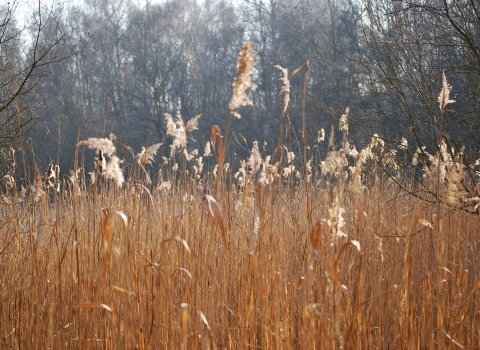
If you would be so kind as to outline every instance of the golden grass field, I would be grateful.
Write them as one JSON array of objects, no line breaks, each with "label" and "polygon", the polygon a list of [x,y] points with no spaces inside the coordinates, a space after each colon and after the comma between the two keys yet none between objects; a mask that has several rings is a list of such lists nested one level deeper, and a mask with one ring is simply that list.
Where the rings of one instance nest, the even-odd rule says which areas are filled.
[{"label": "golden grass field", "polygon": [[[12,150],[10,174],[4,177],[5,193],[0,204],[0,349],[480,349],[480,230],[478,214],[461,210],[459,189],[462,167],[446,153],[441,157],[447,178],[440,178],[433,165],[440,164],[440,156],[433,156],[423,184],[434,184],[430,189],[402,175],[386,176],[377,165],[398,169],[399,158],[375,134],[370,144],[359,153],[347,146],[348,112],[340,118],[344,149],[336,151],[332,136],[328,153],[323,158],[317,149],[307,149],[305,122],[303,118],[303,156],[296,163],[292,145],[281,148],[274,161],[254,143],[248,159],[226,162],[229,131],[236,108],[250,104],[245,94],[253,64],[248,45],[242,49],[224,145],[219,126],[213,126],[211,138],[200,158],[198,151],[187,152],[187,133],[196,129],[199,115],[185,124],[178,112],[175,120],[166,114],[167,133],[174,138],[169,158],[163,157],[155,181],[149,181],[149,168],[160,145],[152,145],[137,155],[126,146],[121,160],[113,139],[90,139],[77,143],[77,153],[84,145],[98,152],[91,179],[83,168],[92,168],[76,153],[74,171],[63,177],[51,166],[43,178],[38,168],[32,185],[23,192]],[[447,84],[444,76],[445,101],[449,102]],[[288,72],[283,70],[286,97]],[[325,134],[322,129],[316,142],[322,142]],[[407,141],[402,141],[399,150],[407,148]],[[346,153],[356,162],[347,161]]]},{"label": "golden grass field", "polygon": [[71,182],[59,195],[43,195],[40,201],[21,206],[2,204],[0,274],[1,281],[0,312],[1,347],[7,349],[178,349],[300,348],[305,349],[346,348],[462,348],[474,349],[480,346],[479,284],[479,218],[458,210],[444,210],[438,233],[424,222],[434,222],[435,208],[403,194],[386,181],[372,179],[363,195],[344,195],[340,204],[345,208],[343,232],[349,237],[337,237],[334,214],[335,196],[326,185],[309,188],[309,210],[306,205],[307,196],[301,182],[296,185],[283,182],[241,190],[236,186],[224,187],[216,198],[222,211],[228,245],[228,258],[217,222],[211,218],[206,201],[196,181],[178,179],[170,188],[134,186],[120,190],[111,183],[76,187]]}]

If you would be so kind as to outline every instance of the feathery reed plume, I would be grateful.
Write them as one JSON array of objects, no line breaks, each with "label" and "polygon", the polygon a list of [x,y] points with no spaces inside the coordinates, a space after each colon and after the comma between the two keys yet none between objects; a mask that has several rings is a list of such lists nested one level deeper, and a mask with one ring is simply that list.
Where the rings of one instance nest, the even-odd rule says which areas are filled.
[{"label": "feathery reed plume", "polygon": [[167,134],[174,137],[173,143],[169,146],[171,147],[170,157],[174,156],[177,149],[185,150],[188,161],[190,157],[186,151],[187,143],[187,133],[192,131],[198,129],[198,120],[201,116],[201,114],[194,117],[185,124],[181,115],[179,107],[176,111],[176,118],[178,120],[174,123],[172,116],[168,113],[164,114],[167,124]]},{"label": "feathery reed plume", "polygon": [[184,148],[183,153],[187,161],[189,161],[193,159],[194,157],[193,155],[188,153],[187,149],[185,149]]},{"label": "feathery reed plume", "polygon": [[171,149],[170,157],[174,156],[177,148],[181,148],[181,149],[185,148],[187,144],[187,140],[184,123],[180,113],[179,109],[177,109],[176,115],[177,123],[173,122],[173,119],[170,114],[166,113],[164,115],[166,119],[167,123],[167,134],[174,137],[173,143],[170,145]]},{"label": "feathery reed plume", "polygon": [[393,149],[391,149],[386,151],[384,156],[382,160],[382,162],[384,165],[388,165],[394,169],[398,169],[399,167],[396,156],[397,150]]},{"label": "feathery reed plume", "polygon": [[137,159],[140,164],[144,165],[149,164],[147,165],[151,165],[154,160],[154,156],[155,156],[158,150],[163,144],[164,143],[158,143],[147,147],[149,148],[142,147],[142,151],[137,155]]},{"label": "feathery reed plume", "polygon": [[14,187],[14,179],[10,172],[6,172],[8,173],[3,177],[5,186],[6,186],[7,190]]},{"label": "feathery reed plume", "polygon": [[418,164],[418,156],[422,154],[425,151],[426,147],[427,146],[422,146],[421,148],[417,148],[417,149],[413,156],[412,157],[412,164],[413,166],[417,166]]},{"label": "feathery reed plume", "polygon": [[203,161],[203,157],[199,157],[197,160],[197,165],[194,165],[193,167],[195,174],[198,178],[203,171],[203,165],[204,167]]},{"label": "feathery reed plume", "polygon": [[240,120],[241,116],[236,110],[237,108],[253,104],[246,94],[246,89],[255,87],[256,85],[251,82],[251,75],[256,59],[253,50],[252,42],[248,41],[243,44],[237,63],[237,74],[233,83],[233,93],[229,104],[230,114],[232,114]]},{"label": "feathery reed plume", "polygon": [[319,131],[318,130],[317,141],[318,143],[324,141],[325,139],[325,132],[323,128]]},{"label": "feathery reed plume", "polygon": [[106,138],[89,138],[89,139],[78,142],[76,146],[78,147],[79,146],[84,145],[91,149],[95,149],[97,150],[102,149],[105,154],[110,157],[112,155],[116,152],[116,149],[112,141]]},{"label": "feathery reed plume", "polygon": [[284,68],[279,65],[275,65],[274,67],[278,69],[283,73],[283,77],[279,79],[283,82],[282,90],[281,88],[281,93],[285,93],[284,98],[283,108],[283,112],[286,112],[287,108],[288,108],[290,91],[290,82],[288,76],[288,69]]},{"label": "feathery reed plume", "polygon": [[293,162],[295,158],[295,156],[294,152],[288,152],[287,157],[287,161],[289,164]]},{"label": "feathery reed plume", "polygon": [[188,121],[185,128],[185,132],[187,133],[191,131],[199,129],[198,128],[198,121],[202,114],[199,114],[197,115]]},{"label": "feathery reed plume", "polygon": [[87,173],[91,176],[90,177],[91,184],[95,184],[97,179],[94,171],[89,172]]},{"label": "feathery reed plume", "polygon": [[342,131],[342,130],[346,132],[347,136],[348,134],[348,118],[350,110],[350,107],[347,107],[345,113],[343,114],[342,115],[339,122],[339,130]]},{"label": "feathery reed plume", "polygon": [[294,175],[296,170],[296,169],[293,163],[290,163],[288,166],[284,167],[283,171],[283,175],[281,175],[285,178],[288,178],[290,175]]},{"label": "feathery reed plume", "polygon": [[36,203],[44,193],[43,188],[42,177],[40,171],[38,167],[36,167],[35,170],[35,174],[33,186],[32,184],[30,188],[31,192],[31,196]]},{"label": "feathery reed plume", "polygon": [[442,89],[440,93],[438,98],[439,106],[441,113],[443,114],[445,109],[448,104],[453,103],[456,101],[454,100],[450,100],[449,95],[451,91],[452,87],[452,86],[448,84],[446,76],[444,72],[442,74]]},{"label": "feathery reed plume", "polygon": [[349,146],[347,147],[346,148],[346,154],[354,158],[356,158],[359,153],[356,148],[355,145],[351,145],[347,142],[346,146]]},{"label": "feathery reed plume", "polygon": [[[97,149],[97,156],[95,159],[95,164],[96,168],[100,174],[104,175],[108,178],[115,180],[117,187],[121,187],[124,181],[124,177],[119,165],[121,160],[115,155],[116,149],[114,145],[110,139],[104,138],[91,138],[77,143],[77,147],[81,145],[85,145],[92,149]],[[110,159],[107,165],[107,162],[105,156],[106,154]],[[92,176],[92,182],[95,182],[94,176]]]},{"label": "feathery reed plume", "polygon": [[370,144],[370,148],[373,149],[375,148],[380,149],[381,152],[383,152],[383,148],[384,148],[385,144],[384,140],[377,134],[374,134],[372,137]]},{"label": "feathery reed plume", "polygon": [[52,183],[50,180],[52,177],[54,181],[55,179],[55,174],[53,168],[53,164],[50,164],[48,169],[45,175],[45,188],[47,189],[54,185]]},{"label": "feathery reed plume", "polygon": [[174,136],[174,134],[173,134],[176,129],[176,125],[170,113],[164,113],[164,116],[167,124],[167,128],[166,129],[167,135],[170,135]]},{"label": "feathery reed plume", "polygon": [[109,140],[112,142],[116,141],[116,135],[112,133],[110,133],[109,136]]},{"label": "feathery reed plume", "polygon": [[355,165],[352,170],[351,183],[350,191],[355,194],[359,194],[364,190],[365,186],[362,186],[362,177],[361,175],[362,167],[366,162],[369,159],[373,158],[373,155],[369,146],[359,152],[358,154],[358,159]]},{"label": "feathery reed plume", "polygon": [[265,186],[271,183],[277,178],[279,177],[278,171],[278,167],[276,165],[270,164],[271,157],[270,155],[265,158],[265,160],[262,165],[262,170],[260,174],[259,183]]},{"label": "feathery reed plume", "polygon": [[348,165],[348,160],[346,159],[345,152],[342,148],[340,151],[332,151],[328,152],[325,161],[322,161],[320,165],[323,174],[328,174],[330,173],[336,176],[342,172],[344,168]]},{"label": "feathery reed plume", "polygon": [[464,165],[462,164],[460,159],[463,153],[461,153],[454,159],[443,158],[447,159],[448,173],[446,177],[447,182],[446,203],[453,205],[457,205],[459,202],[459,198],[464,199],[466,193],[459,188],[461,183],[464,181]]},{"label": "feathery reed plume", "polygon": [[105,172],[106,174],[107,179],[109,178],[114,180],[116,184],[119,188],[123,186],[124,180],[124,176],[122,171],[119,166],[121,161],[120,160],[117,156],[112,156],[112,157],[106,166]]},{"label": "feathery reed plume", "polygon": [[204,157],[209,157],[211,154],[211,148],[210,141],[207,141],[207,142],[204,149]]},{"label": "feathery reed plume", "polygon": [[251,154],[248,160],[248,164],[251,168],[252,175],[253,174],[254,174],[259,170],[262,163],[262,159],[259,150],[258,145],[258,141],[254,141],[252,149]]}]

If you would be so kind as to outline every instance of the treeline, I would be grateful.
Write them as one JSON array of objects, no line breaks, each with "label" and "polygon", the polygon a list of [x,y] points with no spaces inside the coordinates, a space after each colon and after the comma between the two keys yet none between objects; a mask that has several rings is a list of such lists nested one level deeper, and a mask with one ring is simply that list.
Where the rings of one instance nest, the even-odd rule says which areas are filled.
[{"label": "treeline", "polygon": [[[167,145],[171,141],[166,135],[165,113],[175,114],[178,107],[185,121],[201,113],[199,128],[189,142],[189,149],[203,149],[213,125],[219,125],[222,131],[226,128],[238,55],[244,41],[252,41],[257,59],[253,80],[257,86],[250,94],[255,106],[241,109],[242,119],[233,121],[232,129],[237,133],[233,139],[232,149],[244,155],[254,140],[267,141],[268,147],[276,145],[282,112],[281,80],[282,72],[273,66],[278,65],[289,69],[290,73],[310,59],[308,86],[308,130],[313,140],[320,128],[332,123],[331,114],[340,115],[355,95],[354,89],[348,89],[353,77],[345,57],[332,46],[332,34],[341,45],[345,45],[345,27],[351,21],[334,7],[317,1],[247,1],[234,5],[229,1],[214,1],[176,0],[144,5],[134,4],[130,1],[88,1],[62,12],[60,20],[68,25],[69,40],[76,45],[72,57],[53,66],[51,72],[42,80],[36,106],[37,117],[47,122],[52,139],[60,138],[52,144],[60,145],[62,162],[67,168],[74,152],[75,140],[91,136],[100,137],[115,134],[118,141],[139,150],[147,144],[163,142]],[[300,121],[305,69],[300,69],[291,80],[290,105],[288,113],[284,118],[282,135],[294,144]],[[41,152],[51,158],[57,157],[58,152],[49,144],[50,153]],[[167,156],[169,147],[164,147]]]},{"label": "treeline", "polygon": [[[252,77],[257,87],[249,93],[254,106],[241,109],[242,120],[233,119],[232,151],[246,155],[254,140],[267,141],[267,150],[271,154],[281,134],[281,142],[296,151],[301,141],[301,116],[305,90],[305,111],[308,137],[312,148],[321,127],[329,134],[331,125],[338,132],[338,120],[349,106],[349,138],[357,142],[376,133],[385,139],[385,148],[395,148],[402,144],[402,136],[408,143],[408,150],[430,162],[422,147],[432,154],[439,150],[440,132],[453,151],[459,152],[466,146],[466,157],[476,157],[480,139],[478,116],[480,85],[480,2],[422,0],[244,0],[235,2],[212,0],[168,0],[157,3],[121,0],[86,0],[68,7],[40,8],[48,16],[48,20],[19,32],[32,38],[18,45],[49,47],[44,64],[34,68],[38,80],[27,79],[31,87],[25,93],[22,110],[11,107],[1,115],[15,127],[13,115],[23,114],[26,122],[40,121],[32,135],[37,161],[61,163],[62,169],[71,168],[76,141],[90,137],[106,137],[113,132],[118,141],[140,152],[141,147],[159,142],[169,145],[164,113],[175,114],[177,107],[185,121],[200,113],[199,129],[193,133],[188,148],[203,150],[213,125],[226,128],[238,54],[243,42],[250,39],[258,57]],[[442,86],[442,71],[453,88],[451,98],[457,101],[440,114],[438,96]],[[282,73],[275,65],[289,69],[291,84],[289,108],[282,118]],[[11,133],[7,123],[2,123],[7,142],[18,141],[20,135]],[[33,55],[31,50],[14,56],[20,67]],[[2,28],[15,29],[19,22],[5,21]],[[14,45],[17,41],[2,41],[0,45]],[[0,68],[7,73],[10,68],[5,64]],[[164,146],[164,153],[167,157],[170,149]]]}]

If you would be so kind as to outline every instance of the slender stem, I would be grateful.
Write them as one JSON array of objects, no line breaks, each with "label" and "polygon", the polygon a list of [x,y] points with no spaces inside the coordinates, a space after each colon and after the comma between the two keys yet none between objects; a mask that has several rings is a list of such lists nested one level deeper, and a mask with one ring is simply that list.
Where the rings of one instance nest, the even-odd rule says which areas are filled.
[{"label": "slender stem", "polygon": [[302,126],[303,146],[304,178],[306,199],[307,219],[307,232],[309,232],[309,228],[308,226],[310,222],[310,208],[308,188],[308,180],[307,157],[307,140],[305,119],[306,103],[307,80],[308,78],[309,66],[310,64],[308,59],[305,65],[305,70],[303,91],[302,112]]}]

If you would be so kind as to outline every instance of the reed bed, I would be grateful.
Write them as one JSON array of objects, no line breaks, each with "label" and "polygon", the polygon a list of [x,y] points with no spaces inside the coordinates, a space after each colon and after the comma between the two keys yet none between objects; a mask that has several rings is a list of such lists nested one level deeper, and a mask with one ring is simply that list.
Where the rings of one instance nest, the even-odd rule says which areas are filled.
[{"label": "reed bed", "polygon": [[[191,179],[186,181],[172,177],[172,187],[133,185],[119,190],[111,180],[77,188],[70,183],[59,193],[43,195],[41,201],[2,205],[0,271],[0,327],[2,348],[81,349],[90,348],[123,349],[295,348],[299,349],[332,348],[479,348],[480,316],[478,311],[479,259],[478,217],[458,210],[445,209],[438,232],[429,224],[434,222],[437,207],[401,193],[394,184],[372,178],[363,195],[340,194],[326,185],[310,186],[308,195],[300,180],[295,183],[281,181],[265,186],[252,186],[248,193],[237,186],[224,184],[216,198],[224,222],[228,247],[224,246],[219,223],[210,214],[209,203]],[[343,221],[330,226],[335,205],[344,208]]]},{"label": "reed bed", "polygon": [[[276,153],[268,157],[255,141],[248,159],[227,159],[232,117],[241,118],[237,109],[252,104],[246,93],[255,59],[251,44],[245,44],[241,51],[226,133],[215,125],[203,152],[188,149],[188,134],[198,127],[200,114],[185,123],[180,113],[165,115],[168,135],[174,138],[169,157],[162,157],[159,173],[152,182],[149,168],[162,144],[151,145],[138,154],[123,144],[123,160],[118,156],[115,135],[107,139],[92,138],[77,143],[74,170],[60,179],[60,168],[50,165],[44,177],[37,167],[31,186],[17,176],[14,150],[10,150],[10,169],[3,179],[5,188],[0,205],[0,345],[4,349],[418,349],[480,349],[479,285],[480,275],[478,197],[469,198],[461,188],[476,185],[463,176],[462,155],[454,155],[441,142],[437,155],[429,155],[425,149],[413,150],[412,165],[407,165],[408,140],[402,139],[397,149],[388,148],[376,133],[366,147],[358,152],[348,142],[348,108],[339,120],[343,146],[336,151],[333,127],[326,156],[320,157],[318,144],[326,139],[324,129],[319,132],[315,148],[308,147],[303,113],[302,133],[303,157],[296,160],[292,147],[281,146],[282,128]],[[96,151],[94,171],[87,173],[88,164],[77,165],[81,146]],[[290,89],[287,69],[278,66],[284,77],[282,121],[288,111]],[[450,89],[445,77],[439,107],[455,102],[448,98]],[[423,167],[425,181],[418,181],[419,155],[430,161]],[[309,62],[305,67],[303,106],[305,102]]]}]

